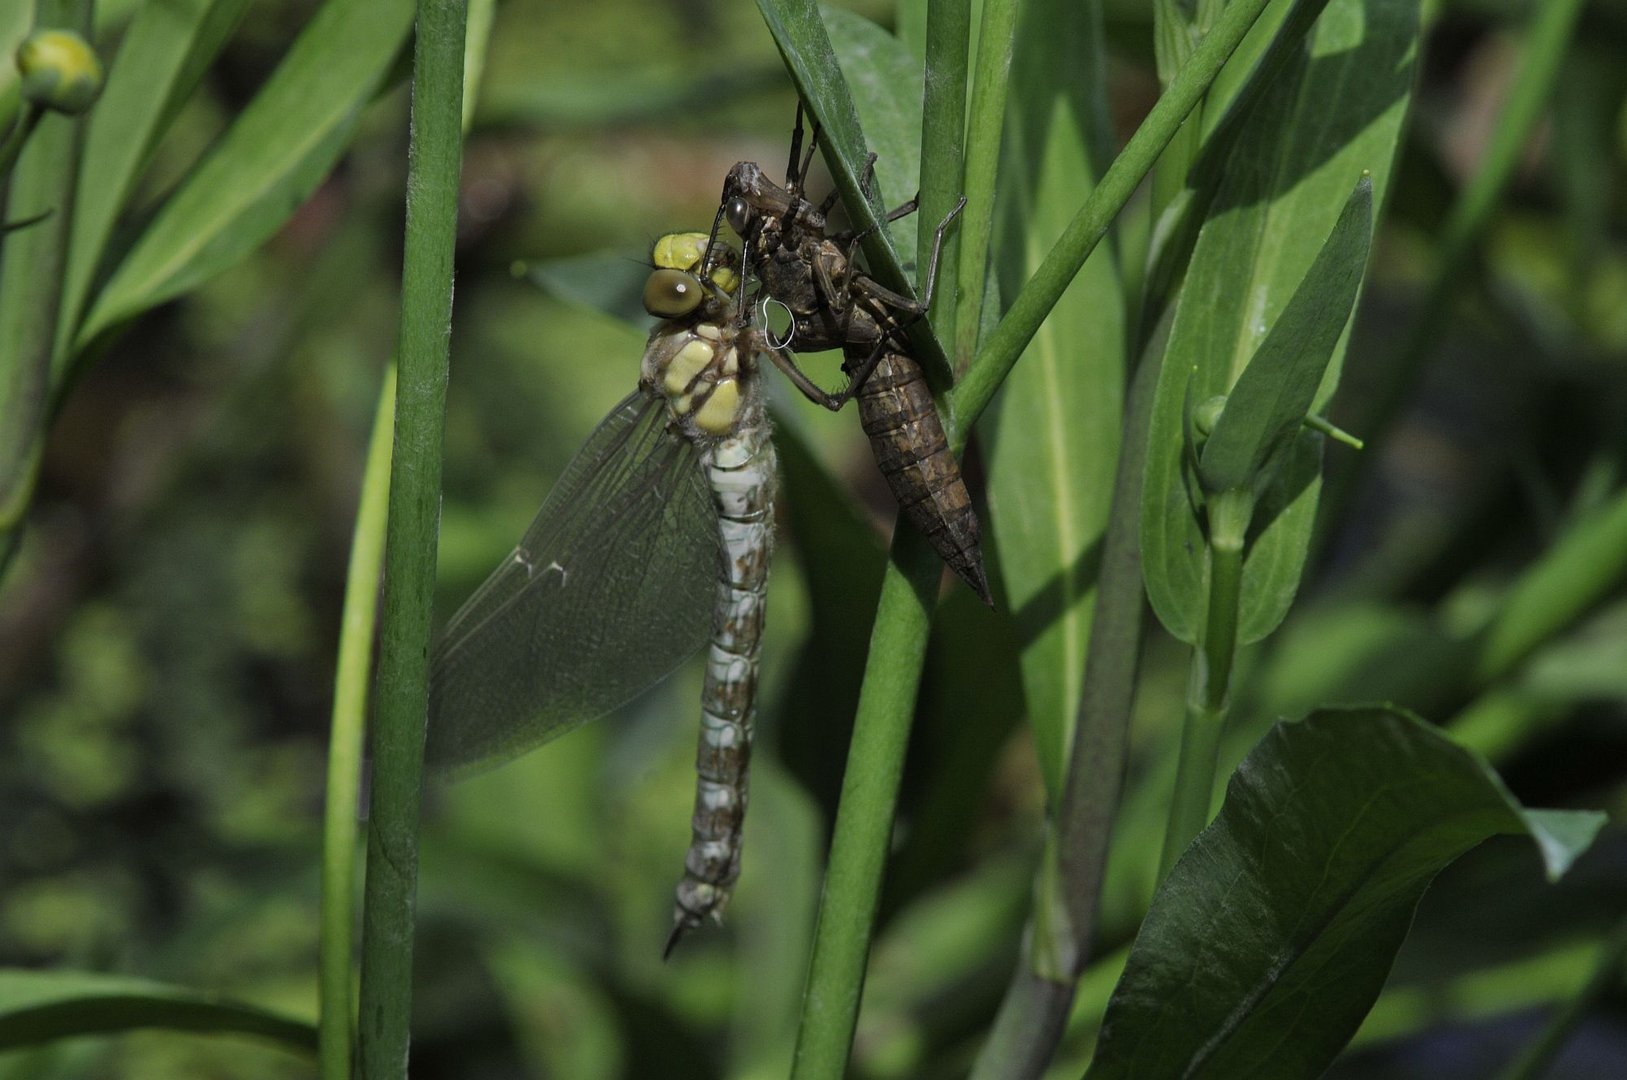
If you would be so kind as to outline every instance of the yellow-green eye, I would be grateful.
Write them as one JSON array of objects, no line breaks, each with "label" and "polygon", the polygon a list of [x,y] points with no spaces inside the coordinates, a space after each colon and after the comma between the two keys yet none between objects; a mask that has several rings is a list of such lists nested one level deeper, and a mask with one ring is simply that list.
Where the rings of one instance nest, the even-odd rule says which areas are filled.
[{"label": "yellow-green eye", "polygon": [[644,289],[643,300],[646,311],[659,318],[676,318],[693,312],[703,300],[705,291],[699,280],[692,275],[678,270],[662,268],[651,273]]},{"label": "yellow-green eye", "polygon": [[709,239],[708,234],[701,232],[668,233],[657,240],[652,249],[652,264],[658,268],[691,271],[700,266]]}]

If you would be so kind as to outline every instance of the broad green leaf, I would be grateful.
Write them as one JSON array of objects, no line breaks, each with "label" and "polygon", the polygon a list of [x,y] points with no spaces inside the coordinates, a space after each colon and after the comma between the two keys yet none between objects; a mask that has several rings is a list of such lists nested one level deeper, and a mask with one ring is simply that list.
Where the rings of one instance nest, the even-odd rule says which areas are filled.
[{"label": "broad green leaf", "polygon": [[1261,490],[1268,460],[1301,429],[1347,323],[1367,261],[1372,227],[1372,184],[1365,175],[1357,184],[1327,240],[1275,323],[1233,386],[1224,409],[1201,454],[1197,471],[1207,491]]},{"label": "broad green leaf", "polygon": [[[1229,391],[1297,289],[1364,170],[1372,177],[1375,205],[1383,205],[1410,93],[1418,27],[1417,0],[1330,0],[1304,48],[1260,96],[1238,136],[1223,179],[1198,238],[1180,298],[1155,402],[1143,500],[1144,575],[1154,610],[1171,633],[1185,642],[1196,641],[1206,593],[1205,539],[1188,491],[1195,478],[1185,474],[1187,406]],[[1244,569],[1239,640],[1243,645],[1261,639],[1280,622],[1297,588],[1310,538],[1320,484],[1319,439],[1301,435],[1258,511]],[[1319,410],[1336,385],[1349,330],[1337,346],[1312,405]]]},{"label": "broad green leaf", "polygon": [[173,0],[146,4],[138,12],[111,63],[105,91],[90,114],[77,196],[56,362],[58,374],[68,359],[67,350],[117,215],[125,207],[154,146],[238,22],[250,0]]},{"label": "broad green leaf", "polygon": [[[816,5],[810,0],[759,0],[759,7],[805,105],[821,123],[821,149],[856,229],[867,230],[875,226],[884,210],[881,192],[872,191],[868,200],[862,196],[859,183],[868,148],[854,100]],[[879,228],[867,234],[863,247],[870,271],[886,286],[910,295],[911,285],[889,231]],[[950,367],[943,348],[926,319],[912,324],[911,338],[934,385],[946,388],[950,383]],[[882,145],[876,150],[898,152],[898,145]],[[907,47],[897,42],[892,46],[908,57]]]},{"label": "broad green leaf", "polygon": [[11,1049],[78,1035],[118,1033],[140,1028],[162,1028],[214,1034],[243,1034],[267,1038],[301,1053],[315,1050],[316,1036],[314,1025],[212,994],[136,978],[76,971],[0,969],[0,1049]]},{"label": "broad green leaf", "polygon": [[416,9],[410,0],[329,0],[298,38],[271,78],[210,153],[160,210],[93,302],[74,345],[80,348],[110,327],[151,306],[177,296],[241,259],[275,232],[329,171],[348,141],[360,112],[380,85],[407,36]]},{"label": "broad green leaf", "polygon": [[1421,896],[1440,869],[1492,835],[1529,836],[1551,881],[1562,875],[1604,824],[1605,815],[1589,812],[1533,811],[1522,808],[1486,763],[1411,714],[1375,709],[1323,710],[1302,721],[1279,723],[1238,767],[1217,820],[1187,849],[1155,897],[1106,1014],[1090,1078],[1235,1077],[1281,1080],[1320,1075],[1353,1034],[1378,994]]},{"label": "broad green leaf", "polygon": [[[1020,636],[1027,711],[1049,793],[1057,797],[1080,692],[1103,530],[1110,502],[1123,408],[1125,350],[1124,299],[1120,288],[1113,245],[1104,243],[1093,254],[1042,325],[985,416],[984,429],[992,528],[1006,600]],[[996,261],[1003,293],[1011,297],[1038,266],[1103,168],[1103,56],[1096,17],[1088,6],[1050,1],[1025,8],[1016,43],[996,223]]]}]

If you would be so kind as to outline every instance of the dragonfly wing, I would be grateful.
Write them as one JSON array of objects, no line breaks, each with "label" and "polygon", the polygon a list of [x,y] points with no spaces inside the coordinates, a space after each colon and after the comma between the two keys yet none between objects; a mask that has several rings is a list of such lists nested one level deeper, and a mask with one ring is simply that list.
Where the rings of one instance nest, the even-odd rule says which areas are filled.
[{"label": "dragonfly wing", "polygon": [[509,758],[604,714],[660,680],[709,637],[720,554],[717,517],[695,446],[667,429],[665,406],[654,397],[637,390],[610,412],[568,466],[514,552],[452,617],[432,659],[428,753],[437,769],[459,771]]}]

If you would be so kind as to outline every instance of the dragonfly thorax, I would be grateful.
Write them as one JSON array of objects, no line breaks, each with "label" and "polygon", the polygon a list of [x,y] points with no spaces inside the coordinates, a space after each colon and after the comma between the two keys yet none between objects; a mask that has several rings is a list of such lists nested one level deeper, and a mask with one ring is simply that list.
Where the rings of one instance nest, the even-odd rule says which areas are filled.
[{"label": "dragonfly thorax", "polygon": [[697,440],[727,436],[746,423],[760,420],[762,405],[755,375],[755,359],[750,349],[741,349],[737,331],[731,325],[706,322],[669,321],[658,326],[652,334],[642,363],[641,383],[664,399],[673,420],[681,426],[686,436]]}]

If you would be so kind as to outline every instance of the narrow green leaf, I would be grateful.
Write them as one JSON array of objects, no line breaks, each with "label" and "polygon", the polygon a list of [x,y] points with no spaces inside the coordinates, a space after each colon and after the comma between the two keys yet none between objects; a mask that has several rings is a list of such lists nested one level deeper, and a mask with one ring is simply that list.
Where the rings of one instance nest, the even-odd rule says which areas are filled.
[{"label": "narrow green leaf", "polygon": [[312,1024],[211,994],[136,978],[77,971],[0,969],[0,1047],[7,1050],[72,1036],[117,1033],[143,1028],[161,1028],[216,1034],[245,1034],[268,1038],[302,1054],[315,1051],[316,1033]]},{"label": "narrow green leaf", "polygon": [[[51,359],[61,305],[69,232],[74,217],[73,194],[81,159],[84,117],[29,110],[39,121],[27,136],[10,177],[0,177],[0,222],[32,222],[1,236],[0,259],[0,554],[0,566],[14,548],[11,534],[19,525],[30,504],[44,440],[48,413]],[[92,8],[88,0],[47,0],[37,10],[42,26],[74,30],[89,38]]]},{"label": "narrow green leaf", "polygon": [[1492,835],[1527,836],[1535,843],[1550,881],[1562,875],[1603,825],[1604,814],[1525,810],[1487,764],[1414,716],[1381,709],[1327,710],[1274,727],[1235,772],[1220,815],[1181,858],[1155,898],[1106,1015],[1090,1079],[1243,1076],[1271,1080],[1319,1076],[1349,1039],[1375,1000],[1425,887],[1442,867]]},{"label": "narrow green leaf", "polygon": [[[987,414],[984,425],[990,516],[1004,589],[1021,641],[1026,706],[1048,791],[1057,798],[1079,695],[1105,523],[1119,443],[1125,376],[1125,307],[1111,244],[1094,252],[1034,337]],[[1105,165],[1097,149],[1103,97],[1102,49],[1096,17],[1081,5],[1046,0],[1026,6],[1018,32],[997,218],[1001,290],[1012,296],[1039,263]]]},{"label": "narrow green leaf", "polygon": [[355,886],[359,803],[386,520],[396,392],[396,369],[392,366],[383,374],[367,451],[347,573],[336,668],[324,802],[319,951],[319,1001],[320,1063],[324,1080],[348,1080],[353,1059]]},{"label": "narrow green leaf", "polygon": [[129,28],[110,67],[106,89],[89,118],[73,228],[56,365],[60,374],[92,281],[119,212],[126,205],[152,149],[240,19],[250,0],[178,0],[143,5]]},{"label": "narrow green leaf", "polygon": [[1197,471],[1208,491],[1261,490],[1266,482],[1260,475],[1270,457],[1301,430],[1349,318],[1367,261],[1372,227],[1372,185],[1370,177],[1362,176],[1302,282],[1230,391],[1224,410],[1203,449]]},{"label": "narrow green leaf", "polygon": [[[1190,494],[1185,455],[1186,406],[1229,391],[1291,299],[1345,205],[1354,181],[1364,170],[1372,177],[1374,206],[1383,204],[1410,94],[1418,30],[1417,0],[1330,0],[1308,42],[1254,104],[1228,160],[1226,172],[1194,250],[1177,310],[1155,404],[1143,504],[1144,576],[1154,611],[1174,636],[1194,643],[1204,608],[1205,540]],[[1320,485],[1319,438],[1300,436],[1255,518],[1244,570],[1238,642],[1256,642],[1279,624],[1296,591],[1308,547]],[[1335,348],[1312,405],[1319,409],[1336,387],[1349,329]]]},{"label": "narrow green leaf", "polygon": [[213,150],[165,204],[93,302],[74,344],[79,349],[111,326],[187,290],[234,263],[269,237],[327,174],[348,141],[362,107],[371,99],[393,62],[411,26],[415,5],[409,0],[329,0],[296,41],[274,74]]}]

